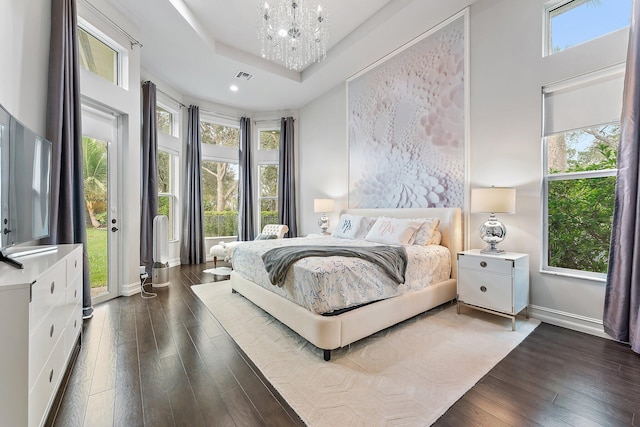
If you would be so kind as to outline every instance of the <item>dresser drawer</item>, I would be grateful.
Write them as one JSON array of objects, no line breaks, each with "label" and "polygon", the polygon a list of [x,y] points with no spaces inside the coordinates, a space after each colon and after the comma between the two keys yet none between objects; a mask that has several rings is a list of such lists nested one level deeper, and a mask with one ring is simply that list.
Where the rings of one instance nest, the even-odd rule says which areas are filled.
[{"label": "dresser drawer", "polygon": [[38,278],[32,286],[31,291],[30,316],[30,331],[34,329],[52,307],[63,304],[66,286],[65,282],[66,278],[66,262],[62,261],[56,265],[45,274]]},{"label": "dresser drawer", "polygon": [[67,284],[71,285],[74,281],[82,271],[82,263],[83,251],[80,249],[76,249],[71,255],[67,257]]},{"label": "dresser drawer", "polygon": [[82,275],[77,275],[73,282],[68,285],[65,291],[65,302],[64,306],[65,316],[65,321],[68,321],[77,305],[81,302],[82,298]]},{"label": "dresser drawer", "polygon": [[57,306],[49,312],[43,320],[31,334],[29,340],[29,391],[32,388],[36,378],[42,369],[45,362],[51,353],[54,347],[63,333],[66,320],[61,306]]},{"label": "dresser drawer", "polygon": [[459,268],[472,269],[481,271],[485,271],[493,273],[507,274],[511,274],[514,264],[513,260],[509,260],[487,257],[479,257],[471,255],[458,255],[458,264]]},{"label": "dresser drawer", "polygon": [[55,396],[55,392],[59,381],[63,373],[65,356],[64,351],[63,340],[59,340],[51,353],[50,357],[46,361],[43,369],[35,381],[34,385],[29,394],[29,406],[28,410],[29,418],[29,426],[40,426],[44,424],[44,418],[47,414],[48,409]]},{"label": "dresser drawer", "polygon": [[502,275],[470,269],[460,269],[458,279],[458,299],[461,302],[507,313],[513,313],[512,280],[512,276],[508,275]]},{"label": "dresser drawer", "polygon": [[71,350],[75,344],[78,337],[81,331],[83,323],[81,306],[82,305],[78,304],[66,324],[64,331],[64,346],[66,354],[70,356]]}]

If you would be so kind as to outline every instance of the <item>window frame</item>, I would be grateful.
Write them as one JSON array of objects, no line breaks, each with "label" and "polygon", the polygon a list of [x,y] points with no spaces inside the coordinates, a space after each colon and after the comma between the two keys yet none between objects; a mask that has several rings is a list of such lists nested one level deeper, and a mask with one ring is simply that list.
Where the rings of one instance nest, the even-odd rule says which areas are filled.
[{"label": "window frame", "polygon": [[116,52],[116,83],[110,81],[103,77],[87,69],[80,67],[81,70],[84,70],[110,83],[128,90],[129,88],[129,73],[125,71],[129,70],[129,54],[126,48],[108,36],[103,32],[83,18],[79,16],[77,18],[77,27],[80,28]]},{"label": "window frame", "polygon": [[[230,147],[203,143],[201,146],[201,158],[202,162],[219,162],[230,163],[239,166],[239,149],[236,147]],[[214,114],[206,113],[200,113],[200,122],[205,122],[221,126],[240,129],[239,119],[235,121]],[[205,236],[205,240],[215,240],[233,238],[237,238],[237,232],[235,235],[227,236]]]},{"label": "window frame", "polygon": [[[547,101],[546,96],[574,91],[581,94],[585,92],[593,94],[590,90],[598,87],[601,83],[624,77],[624,63],[616,65],[584,74],[559,82],[543,86],[541,93],[542,99],[542,148],[541,219],[542,244],[540,257],[541,263],[540,272],[545,273],[602,282],[606,281],[606,274],[553,266],[549,265],[549,183],[555,181],[603,178],[617,175],[617,169],[556,173],[550,174],[548,168],[548,138],[553,135],[618,123],[613,117],[619,117],[622,106],[622,100],[614,97],[605,99],[612,108],[605,113],[600,110],[599,119],[588,114],[575,116],[581,118],[577,121],[573,120],[562,120],[564,115],[558,115],[558,111],[568,111],[564,109],[558,109],[558,105],[550,104],[551,111],[547,112]],[[575,103],[561,104],[561,106],[576,105]],[[587,102],[593,99],[586,100],[579,98],[582,102]],[[546,120],[551,120],[549,127]],[[560,123],[553,121],[557,119]]]},{"label": "window frame", "polygon": [[179,225],[178,214],[179,214],[177,190],[178,186],[178,173],[177,173],[179,166],[179,152],[171,148],[158,145],[158,152],[161,152],[169,154],[170,177],[169,183],[170,187],[170,192],[166,193],[158,191],[158,197],[167,197],[171,199],[170,208],[172,210],[171,214],[173,219],[170,223],[171,236],[169,236],[169,242],[179,242],[179,230],[178,223]]},{"label": "window frame", "polygon": [[583,41],[556,52],[553,52],[552,45],[551,22],[551,13],[556,10],[561,8],[575,1],[576,2],[585,3],[589,0],[553,0],[545,4],[543,16],[543,53],[542,51],[543,57],[551,56],[557,53],[563,52],[574,47],[579,46],[583,44],[588,43],[618,31],[629,30],[629,26],[620,28]]},{"label": "window frame", "polygon": [[261,225],[261,203],[263,199],[276,200],[276,205],[277,207],[280,195],[276,188],[276,197],[271,196],[263,198],[261,195],[259,190],[261,185],[260,178],[260,166],[276,165],[279,171],[280,167],[279,160],[279,148],[270,150],[260,149],[260,136],[261,132],[265,132],[274,131],[281,132],[280,122],[277,120],[265,120],[255,124],[255,132],[254,143],[256,155],[255,154],[256,174],[257,175],[253,181],[258,183],[258,191],[256,203],[254,211],[254,218],[256,218],[256,223]]},{"label": "window frame", "polygon": [[181,238],[180,231],[181,216],[180,201],[180,190],[181,180],[180,176],[182,141],[180,137],[180,122],[182,115],[182,111],[178,102],[170,99],[158,90],[156,104],[172,114],[172,135],[162,132],[158,132],[158,151],[162,151],[170,154],[171,179],[170,177],[171,193],[159,193],[158,196],[170,196],[173,200],[173,210],[172,214],[174,219],[172,226],[172,230],[173,238],[168,240],[171,242],[179,242]]}]

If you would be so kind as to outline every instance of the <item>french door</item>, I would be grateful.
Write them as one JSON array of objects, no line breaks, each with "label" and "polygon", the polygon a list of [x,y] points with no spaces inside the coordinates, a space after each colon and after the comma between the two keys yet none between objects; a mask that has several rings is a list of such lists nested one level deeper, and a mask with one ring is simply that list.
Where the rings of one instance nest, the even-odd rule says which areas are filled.
[{"label": "french door", "polygon": [[119,205],[118,190],[119,186],[117,169],[118,165],[118,141],[120,117],[112,111],[92,105],[89,101],[82,101],[83,160],[87,247],[89,262],[92,303],[96,304],[117,297],[119,293],[119,239]]}]

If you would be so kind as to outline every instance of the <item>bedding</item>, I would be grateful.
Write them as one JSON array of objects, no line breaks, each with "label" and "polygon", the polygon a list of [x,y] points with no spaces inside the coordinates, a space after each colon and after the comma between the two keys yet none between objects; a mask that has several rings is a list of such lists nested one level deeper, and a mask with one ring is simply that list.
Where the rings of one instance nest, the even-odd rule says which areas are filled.
[{"label": "bedding", "polygon": [[301,259],[311,257],[343,256],[360,258],[370,262],[381,269],[383,273],[400,284],[404,283],[407,261],[406,252],[402,247],[396,246],[351,247],[337,246],[308,246],[287,246],[271,249],[262,255],[262,259],[269,276],[271,283],[277,286],[282,286],[287,273],[292,264]]},{"label": "bedding", "polygon": [[381,244],[363,240],[328,237],[308,237],[277,240],[246,242],[235,250],[233,260],[234,272],[257,284],[316,314],[323,314],[401,295],[411,291],[422,289],[433,283],[441,282],[450,278],[452,269],[451,260],[451,253],[447,247],[436,245],[425,246],[421,245],[404,246],[407,256],[407,265],[405,273],[405,283],[401,284],[385,275],[380,268],[360,258],[348,258],[336,256],[322,257],[312,257],[299,260],[288,270],[282,287],[272,285],[262,260],[262,255],[271,249],[284,245],[291,246],[316,246],[373,247]]}]

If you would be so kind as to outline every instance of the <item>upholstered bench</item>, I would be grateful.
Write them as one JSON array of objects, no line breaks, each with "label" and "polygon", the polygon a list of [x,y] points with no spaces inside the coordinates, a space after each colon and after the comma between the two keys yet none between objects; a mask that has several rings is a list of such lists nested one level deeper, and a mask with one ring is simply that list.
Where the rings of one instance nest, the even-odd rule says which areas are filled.
[{"label": "upholstered bench", "polygon": [[[225,261],[230,261],[232,256],[233,249],[243,242],[239,241],[233,241],[231,242],[220,242],[219,244],[215,245],[210,248],[210,253],[213,257],[214,264],[214,268],[217,267],[217,259],[221,258]],[[277,239],[283,238],[284,234],[288,232],[288,226],[280,224],[270,224],[265,226],[260,234],[254,240]]]}]

